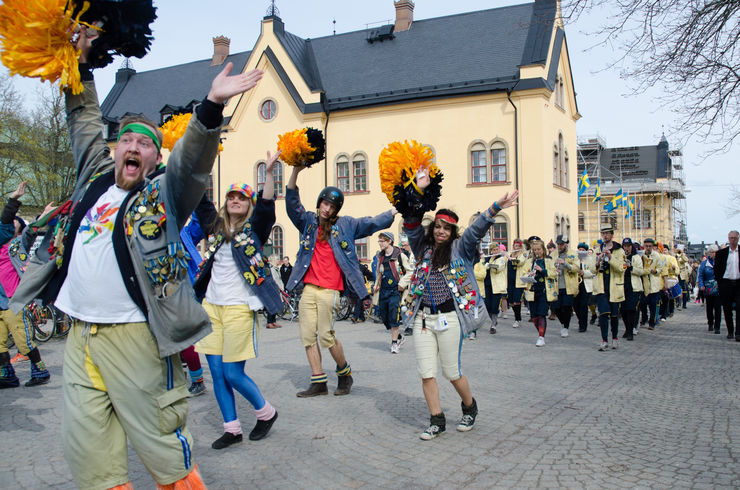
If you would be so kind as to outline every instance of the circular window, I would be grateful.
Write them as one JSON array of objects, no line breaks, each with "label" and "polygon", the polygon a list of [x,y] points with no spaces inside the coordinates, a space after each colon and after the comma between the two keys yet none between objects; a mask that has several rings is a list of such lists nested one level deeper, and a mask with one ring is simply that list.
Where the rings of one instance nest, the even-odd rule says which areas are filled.
[{"label": "circular window", "polygon": [[260,107],[260,117],[265,121],[270,121],[274,119],[276,114],[276,104],[274,100],[268,99],[263,102]]}]

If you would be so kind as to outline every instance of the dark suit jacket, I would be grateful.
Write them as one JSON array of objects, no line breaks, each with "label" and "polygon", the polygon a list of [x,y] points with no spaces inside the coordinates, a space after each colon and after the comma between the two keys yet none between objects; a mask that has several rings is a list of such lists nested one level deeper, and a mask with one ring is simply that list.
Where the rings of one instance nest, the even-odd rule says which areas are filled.
[{"label": "dark suit jacket", "polygon": [[[718,250],[715,255],[714,268],[715,278],[721,285],[721,281],[726,271],[727,264],[729,251],[729,247]],[[739,262],[739,267],[740,265],[740,259]]]}]

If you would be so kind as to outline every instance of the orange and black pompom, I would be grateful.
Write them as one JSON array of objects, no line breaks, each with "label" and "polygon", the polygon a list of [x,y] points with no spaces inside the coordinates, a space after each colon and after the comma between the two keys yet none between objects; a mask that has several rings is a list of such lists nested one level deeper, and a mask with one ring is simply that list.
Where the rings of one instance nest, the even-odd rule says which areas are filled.
[{"label": "orange and black pompom", "polygon": [[100,35],[92,41],[92,45],[88,58],[88,63],[94,68],[105,67],[113,61],[113,55],[142,58],[146,55],[149,50],[153,38],[150,25],[156,18],[156,8],[151,0],[72,0],[73,16],[79,15],[82,22],[100,27]]},{"label": "orange and black pompom", "polygon": [[0,7],[0,59],[13,75],[17,74],[25,77],[36,78],[53,83],[59,81],[62,88],[68,88],[75,94],[81,93],[83,89],[78,66],[79,51],[70,42],[70,34],[81,25],[80,17],[85,11],[84,6],[74,15],[66,0],[4,0]]},{"label": "orange and black pompom", "polygon": [[[172,115],[160,128],[163,134],[163,138],[162,147],[172,151],[176,143],[184,134],[192,117],[192,113],[188,112]],[[220,143],[218,151],[220,152],[224,149]]]},{"label": "orange and black pompom", "polygon": [[[409,141],[389,143],[382,151],[379,158],[379,172],[381,183],[381,190],[385,193],[392,205],[405,217],[416,216],[435,209],[441,194],[441,182],[444,176],[434,162],[434,156],[430,148],[415,141]],[[422,192],[416,185],[416,174],[421,171],[429,171],[430,185]]]},{"label": "orange and black pompom", "polygon": [[325,146],[325,142],[322,131],[312,128],[304,128],[285,133],[279,136],[277,147],[281,152],[280,160],[286,164],[292,166],[304,166],[309,167],[315,163],[320,161],[324,158]]},{"label": "orange and black pompom", "polygon": [[68,88],[75,94],[82,93],[83,87],[79,73],[78,60],[80,53],[71,42],[72,34],[83,25],[100,31],[93,41],[87,62],[94,68],[104,67],[113,60],[112,55],[144,57],[152,41],[149,25],[157,17],[151,0],[4,0],[0,6],[0,59],[11,73],[52,82],[59,81],[61,88]]},{"label": "orange and black pompom", "polygon": [[174,115],[167,120],[160,128],[163,134],[163,138],[162,147],[171,151],[174,147],[175,143],[183,136],[192,117],[192,113],[183,113],[181,114]]}]

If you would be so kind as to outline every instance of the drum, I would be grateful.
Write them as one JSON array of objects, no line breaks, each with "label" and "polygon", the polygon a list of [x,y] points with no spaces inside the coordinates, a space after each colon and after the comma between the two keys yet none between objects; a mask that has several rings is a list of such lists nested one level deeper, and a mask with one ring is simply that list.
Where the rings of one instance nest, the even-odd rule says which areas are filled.
[{"label": "drum", "polygon": [[669,277],[665,279],[665,285],[666,289],[670,289],[672,288],[679,283],[678,279]]},{"label": "drum", "polygon": [[682,294],[682,290],[679,284],[677,282],[676,284],[669,288],[668,289],[668,294],[670,298],[675,298],[673,299],[680,297]]}]

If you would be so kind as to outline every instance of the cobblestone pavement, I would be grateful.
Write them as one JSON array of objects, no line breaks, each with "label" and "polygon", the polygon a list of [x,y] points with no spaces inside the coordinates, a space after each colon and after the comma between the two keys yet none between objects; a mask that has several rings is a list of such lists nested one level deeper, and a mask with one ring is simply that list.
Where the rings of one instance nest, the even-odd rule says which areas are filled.
[{"label": "cobblestone pavement", "polygon": [[[462,365],[481,409],[474,430],[464,434],[453,429],[461,414],[459,399],[449,383],[440,380],[441,403],[448,419],[448,432],[431,442],[418,439],[429,418],[415,367],[412,338],[396,356],[389,353],[389,336],[380,324],[340,322],[336,328],[352,366],[355,380],[351,396],[298,399],[294,394],[308,386],[309,368],[297,336],[297,324],[284,322],[282,330],[261,330],[260,358],[247,362],[247,370],[281,415],[266,440],[245,442],[218,452],[209,446],[222,433],[222,422],[212,391],[190,401],[189,427],[195,438],[194,454],[209,488],[529,488],[740,488],[740,343],[707,332],[704,308],[691,302],[688,310],[680,311],[653,332],[642,327],[634,342],[622,342],[617,351],[597,352],[600,336],[596,327],[560,339],[559,326],[551,320],[545,348],[535,348],[536,329],[528,322],[518,329],[511,328],[512,318],[500,321],[497,335],[481,331],[477,341],[465,341]],[[48,386],[0,391],[0,428],[5,454],[0,471],[0,488],[75,488],[62,453],[60,439],[62,342],[51,342],[40,346],[53,378]],[[153,482],[136,455],[130,450],[130,475],[136,488],[154,488]],[[238,396],[238,412],[247,433],[256,420],[249,404]],[[337,381],[327,352],[323,362],[333,391]],[[28,362],[17,368],[22,381],[29,377]]]}]

